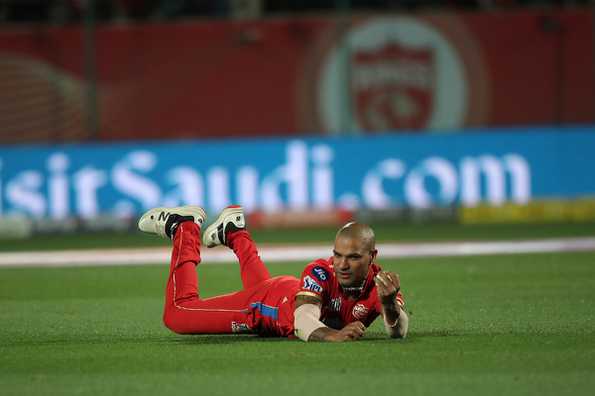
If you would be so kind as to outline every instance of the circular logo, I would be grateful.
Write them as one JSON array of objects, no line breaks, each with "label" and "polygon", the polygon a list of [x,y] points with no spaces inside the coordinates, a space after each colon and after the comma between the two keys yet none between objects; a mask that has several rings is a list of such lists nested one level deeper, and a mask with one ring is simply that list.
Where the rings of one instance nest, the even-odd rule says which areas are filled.
[{"label": "circular logo", "polygon": [[[485,77],[479,52],[457,19],[445,16],[442,20],[433,20],[405,16],[367,19],[353,24],[323,52],[318,68],[316,88],[311,91],[316,107],[314,111],[314,127],[332,133],[351,131],[379,131],[399,129],[452,129],[469,125],[472,117],[482,118],[485,112],[470,117],[471,112],[479,107],[473,101],[485,98]],[[471,80],[479,76],[481,81]]]},{"label": "circular logo", "polygon": [[352,311],[352,314],[355,319],[363,319],[368,313],[368,308],[364,305],[360,303],[359,303],[354,306],[354,307]]}]

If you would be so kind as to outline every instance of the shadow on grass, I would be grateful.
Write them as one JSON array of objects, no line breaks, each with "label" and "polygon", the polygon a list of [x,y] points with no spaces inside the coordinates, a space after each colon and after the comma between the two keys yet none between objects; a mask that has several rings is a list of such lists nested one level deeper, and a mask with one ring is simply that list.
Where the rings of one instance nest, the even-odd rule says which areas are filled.
[{"label": "shadow on grass", "polygon": [[224,344],[247,343],[264,342],[271,343],[283,341],[287,341],[287,338],[277,337],[263,337],[258,335],[248,334],[203,334],[199,335],[174,336],[175,338],[168,340],[171,343],[191,345],[202,344]]},{"label": "shadow on grass", "polygon": [[[111,348],[115,346],[132,345],[151,345],[155,346],[178,345],[182,346],[211,345],[223,345],[253,343],[301,343],[302,341],[296,338],[274,337],[263,337],[258,335],[244,334],[240,335],[236,334],[214,334],[192,335],[173,335],[150,335],[128,336],[100,335],[81,337],[74,336],[70,337],[41,338],[33,339],[2,340],[0,347],[4,348],[19,347],[33,347],[82,346],[86,345],[91,346],[99,346],[104,345]],[[392,340],[381,333],[368,333],[361,339],[357,343],[378,342],[394,342],[400,340]]]},{"label": "shadow on grass", "polygon": [[[231,334],[227,335],[215,334],[210,335],[201,335],[179,336],[175,339],[175,343],[187,345],[206,344],[221,344],[244,343],[256,343],[263,342],[267,343],[286,342],[294,342],[301,343],[302,341],[296,338],[272,337],[264,337],[256,335],[237,335]],[[369,332],[362,338],[357,341],[357,343],[380,342],[396,342],[407,341],[410,339],[400,340],[391,339],[381,332]]]},{"label": "shadow on grass", "polygon": [[[29,339],[5,339],[0,342],[0,346],[5,347],[50,346],[73,345],[103,345],[110,347],[121,345],[213,345],[253,343],[302,342],[296,338],[272,337],[265,337],[253,334],[203,334],[197,335],[155,334],[122,335],[106,334],[97,334],[86,336],[67,336]],[[397,342],[412,343],[430,338],[459,337],[467,335],[453,330],[439,330],[411,332],[405,340],[391,339],[382,332],[368,331],[363,338],[356,342],[360,343]]]}]

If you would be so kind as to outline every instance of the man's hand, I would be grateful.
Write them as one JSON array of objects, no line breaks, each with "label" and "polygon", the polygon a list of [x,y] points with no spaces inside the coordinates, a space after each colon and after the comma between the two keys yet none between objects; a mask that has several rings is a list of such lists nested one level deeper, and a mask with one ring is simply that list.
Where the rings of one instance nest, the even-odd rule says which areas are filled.
[{"label": "man's hand", "polygon": [[354,341],[362,337],[366,329],[363,323],[359,321],[357,321],[348,324],[340,330],[334,334],[327,336],[327,341],[336,342],[350,341]]},{"label": "man's hand", "polygon": [[391,272],[382,271],[374,278],[377,288],[377,292],[382,305],[382,313],[387,333],[390,337],[397,338],[402,338],[406,336],[408,328],[408,316],[405,311],[401,308],[396,299],[398,293],[400,289],[400,280],[399,275]]},{"label": "man's hand", "polygon": [[362,337],[366,329],[365,325],[361,321],[357,321],[348,324],[340,330],[336,330],[326,327],[315,330],[310,336],[309,341],[322,341],[335,342],[354,341]]},{"label": "man's hand", "polygon": [[374,280],[377,288],[377,292],[380,300],[382,304],[385,308],[396,308],[396,298],[397,294],[400,289],[400,280],[399,275],[392,272],[385,271],[381,271],[375,276]]}]

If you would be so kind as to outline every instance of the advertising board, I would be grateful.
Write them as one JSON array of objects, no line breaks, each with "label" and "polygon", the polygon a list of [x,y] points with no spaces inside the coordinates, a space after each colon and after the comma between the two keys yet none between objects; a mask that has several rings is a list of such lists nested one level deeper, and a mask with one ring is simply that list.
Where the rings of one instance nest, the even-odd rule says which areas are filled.
[{"label": "advertising board", "polygon": [[139,142],[133,143],[48,146],[0,146],[0,214],[20,213],[37,218],[93,217],[102,214],[133,217],[152,207],[198,204],[213,212],[233,203],[242,204],[248,211],[259,210],[269,211],[342,208],[351,209],[365,208],[380,209],[399,207],[424,208],[447,206],[472,206],[480,204],[527,203],[533,199],[556,198],[577,198],[595,194],[595,178],[591,172],[595,167],[595,134],[592,128],[537,128],[528,130],[486,131],[444,135],[381,135],[361,137],[286,139]]}]

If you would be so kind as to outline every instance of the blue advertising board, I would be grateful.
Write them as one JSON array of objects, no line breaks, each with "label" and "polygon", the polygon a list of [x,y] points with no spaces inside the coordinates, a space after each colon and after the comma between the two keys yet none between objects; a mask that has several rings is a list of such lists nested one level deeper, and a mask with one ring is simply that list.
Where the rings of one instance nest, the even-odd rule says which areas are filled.
[{"label": "blue advertising board", "polygon": [[135,216],[154,206],[203,205],[212,213],[231,203],[241,204],[248,210],[260,209],[274,211],[285,208],[296,209],[341,207],[352,208],[428,207],[454,205],[472,206],[482,202],[498,204],[508,201],[522,203],[538,198],[572,198],[595,195],[595,129],[588,127],[578,128],[543,128],[472,131],[454,134],[391,134],[360,137],[201,141],[197,140],[39,146],[0,146],[0,215],[19,213],[29,216],[60,218],[75,216],[91,218],[100,214]]}]

